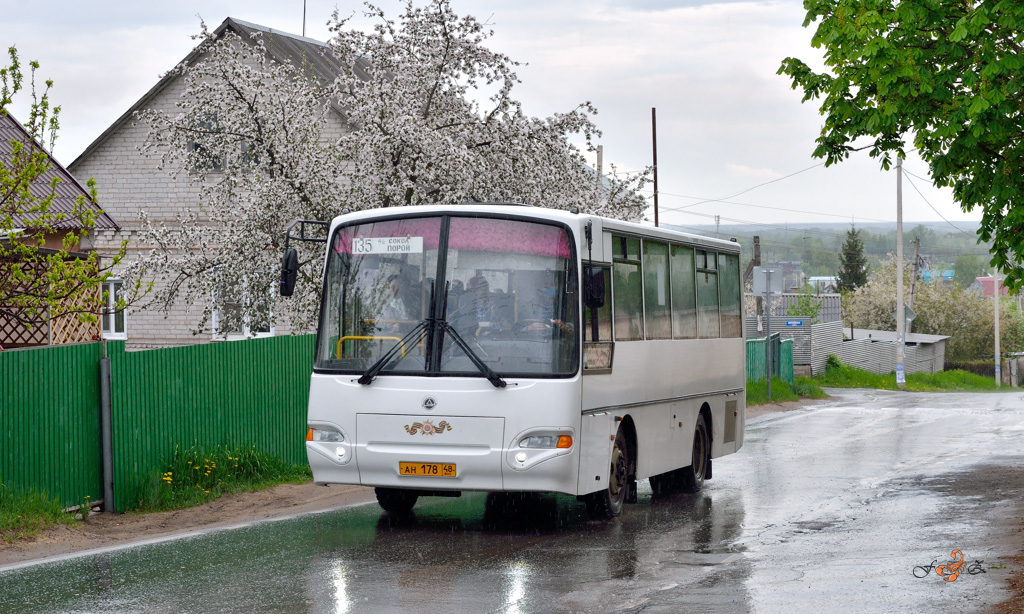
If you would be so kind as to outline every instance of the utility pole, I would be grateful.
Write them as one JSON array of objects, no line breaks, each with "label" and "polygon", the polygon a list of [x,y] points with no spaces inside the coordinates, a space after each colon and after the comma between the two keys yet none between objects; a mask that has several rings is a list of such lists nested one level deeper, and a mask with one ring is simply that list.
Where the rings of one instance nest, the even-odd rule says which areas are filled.
[{"label": "utility pole", "polygon": [[[919,253],[920,241],[919,237],[915,237],[914,244],[913,269],[913,275],[910,284],[910,291],[909,298],[907,302],[908,307],[913,309],[916,279],[918,275],[919,259]],[[906,334],[909,335],[912,325],[912,321],[906,323]]]},{"label": "utility pole", "polygon": [[654,193],[653,197],[654,211],[654,226],[658,228],[659,224],[658,191],[658,175],[657,156],[656,133],[656,108],[652,108],[652,135],[653,157],[653,187]]},{"label": "utility pole", "polygon": [[897,246],[896,279],[896,319],[897,345],[896,368],[896,382],[899,389],[905,390],[905,319],[903,276],[903,239],[902,216],[902,156],[898,156],[896,162],[897,190],[897,234],[896,238]]},{"label": "utility pole", "polygon": [[999,272],[997,268],[993,272],[993,279],[994,327],[995,382],[997,387],[1001,387],[1001,367],[1000,344],[1000,313],[999,309],[1000,295],[1000,287]]},{"label": "utility pole", "polygon": [[[761,249],[759,236],[755,235],[753,238],[754,260],[754,266],[761,266]],[[756,314],[760,319],[764,314],[764,302],[761,296],[757,294],[756,299]]]}]

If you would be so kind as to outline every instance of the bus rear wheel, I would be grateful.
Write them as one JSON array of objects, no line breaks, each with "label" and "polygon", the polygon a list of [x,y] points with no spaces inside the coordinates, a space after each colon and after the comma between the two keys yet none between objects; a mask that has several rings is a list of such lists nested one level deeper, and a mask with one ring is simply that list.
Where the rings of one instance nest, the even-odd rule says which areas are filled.
[{"label": "bus rear wheel", "polygon": [[404,514],[411,511],[418,499],[418,495],[403,489],[387,488],[375,488],[375,494],[379,504],[386,512],[393,514]]},{"label": "bus rear wheel", "polygon": [[610,519],[621,514],[630,486],[630,462],[629,451],[621,427],[616,434],[611,454],[608,486],[603,490],[587,495],[585,501],[589,516],[595,519]]},{"label": "bus rear wheel", "polygon": [[711,443],[706,424],[704,415],[699,413],[695,429],[691,463],[690,467],[685,467],[679,470],[681,487],[684,492],[694,493],[702,490],[710,465]]}]

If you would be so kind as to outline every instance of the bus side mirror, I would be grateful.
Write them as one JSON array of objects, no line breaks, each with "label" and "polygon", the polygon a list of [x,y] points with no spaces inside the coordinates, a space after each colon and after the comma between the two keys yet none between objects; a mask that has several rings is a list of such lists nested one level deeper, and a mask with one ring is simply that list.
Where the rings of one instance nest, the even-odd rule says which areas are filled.
[{"label": "bus side mirror", "polygon": [[604,269],[596,266],[587,266],[584,273],[585,277],[585,303],[588,308],[595,310],[605,306],[606,291]]},{"label": "bus side mirror", "polygon": [[280,290],[281,296],[292,296],[294,291],[299,264],[297,250],[294,248],[288,248],[284,250],[282,261],[281,281]]}]

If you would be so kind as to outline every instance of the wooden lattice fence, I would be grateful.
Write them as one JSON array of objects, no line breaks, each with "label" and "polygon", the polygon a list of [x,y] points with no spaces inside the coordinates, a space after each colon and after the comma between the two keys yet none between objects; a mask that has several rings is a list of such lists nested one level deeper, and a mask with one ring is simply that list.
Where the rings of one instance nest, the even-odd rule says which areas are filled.
[{"label": "wooden lattice fence", "polygon": [[[26,309],[8,306],[0,306],[0,347],[6,348],[51,345],[62,345],[99,340],[101,333],[101,324],[98,319],[93,322],[81,321],[79,313],[97,313],[101,304],[101,292],[98,288],[93,291],[79,295],[76,299],[62,305],[67,307],[62,315],[52,319],[46,313],[41,317],[26,318]],[[45,275],[45,266],[41,263],[36,263],[34,275]],[[26,324],[27,319],[36,320],[32,325]]]}]

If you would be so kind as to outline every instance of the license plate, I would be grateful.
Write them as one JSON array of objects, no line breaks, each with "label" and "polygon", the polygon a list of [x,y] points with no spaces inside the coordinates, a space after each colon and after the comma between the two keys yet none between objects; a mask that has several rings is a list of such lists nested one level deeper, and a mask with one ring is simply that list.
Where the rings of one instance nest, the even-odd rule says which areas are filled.
[{"label": "license plate", "polygon": [[406,476],[429,477],[456,477],[456,465],[453,463],[424,463],[400,462],[399,467],[400,475]]}]

